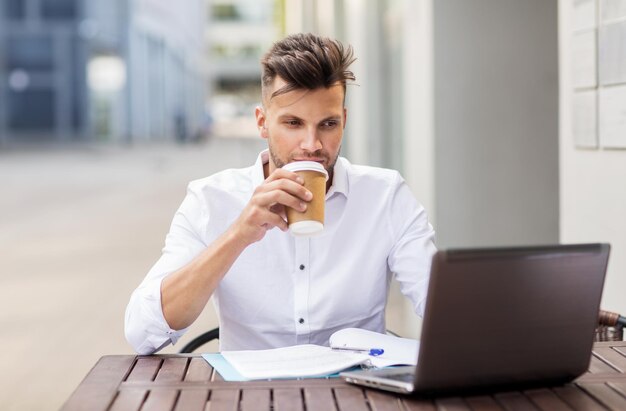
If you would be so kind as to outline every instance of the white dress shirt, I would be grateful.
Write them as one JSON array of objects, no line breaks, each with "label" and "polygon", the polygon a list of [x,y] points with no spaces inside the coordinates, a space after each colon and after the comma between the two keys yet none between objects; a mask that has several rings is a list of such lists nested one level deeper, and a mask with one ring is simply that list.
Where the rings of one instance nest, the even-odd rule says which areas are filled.
[{"label": "white dress shirt", "polygon": [[[402,293],[410,299],[417,315],[423,315],[432,256],[435,252],[434,233],[423,207],[418,203],[397,171],[354,165],[341,156],[335,165],[332,185],[326,195],[325,226],[323,234],[310,238],[297,238],[278,229],[269,230],[263,239],[247,247],[223,278],[212,297],[220,320],[220,350],[263,349],[310,343],[325,345],[333,332],[346,327],[354,327],[385,332],[385,307],[392,273],[399,282]],[[264,181],[263,164],[267,162],[268,153],[264,150],[252,167],[226,170],[189,184],[187,195],[174,217],[161,257],[132,295],[126,311],[125,331],[127,339],[139,354],[149,354],[177,341],[186,330],[171,330],[162,313],[160,288],[162,280],[191,261],[231,225],[249,201],[255,188]]]}]

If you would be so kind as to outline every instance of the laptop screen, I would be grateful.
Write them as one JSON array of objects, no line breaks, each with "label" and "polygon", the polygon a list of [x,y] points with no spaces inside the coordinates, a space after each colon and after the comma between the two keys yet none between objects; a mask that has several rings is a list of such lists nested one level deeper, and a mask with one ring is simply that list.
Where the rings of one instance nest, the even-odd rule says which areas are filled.
[{"label": "laptop screen", "polygon": [[529,247],[440,251],[434,256],[421,340],[416,382],[416,390],[432,390],[476,387],[513,386],[532,381],[555,382],[569,381],[584,372],[588,367],[608,259],[609,244],[585,244]]}]

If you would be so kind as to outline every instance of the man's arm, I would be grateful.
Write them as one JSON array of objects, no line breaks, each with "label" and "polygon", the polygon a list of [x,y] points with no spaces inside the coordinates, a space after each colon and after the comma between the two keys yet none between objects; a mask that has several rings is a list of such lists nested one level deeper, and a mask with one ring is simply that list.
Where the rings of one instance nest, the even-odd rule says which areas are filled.
[{"label": "man's arm", "polygon": [[391,198],[389,218],[389,226],[392,230],[394,241],[388,260],[390,270],[398,281],[403,294],[410,299],[417,315],[423,316],[430,273],[432,258],[436,251],[434,241],[435,233],[428,221],[427,214],[423,206],[419,204],[402,178],[398,174],[398,183]]},{"label": "man's arm", "polygon": [[[222,279],[239,256],[249,245],[262,239],[268,230],[277,227],[283,231],[289,229],[284,217],[284,207],[287,206],[304,211],[306,207],[306,202],[310,200],[312,194],[302,185],[303,181],[297,174],[277,168],[257,189],[237,220],[219,237],[191,262],[165,278],[161,284],[161,302],[164,318],[172,329],[179,330],[190,326],[200,314]],[[212,219],[220,216],[211,216]]]}]

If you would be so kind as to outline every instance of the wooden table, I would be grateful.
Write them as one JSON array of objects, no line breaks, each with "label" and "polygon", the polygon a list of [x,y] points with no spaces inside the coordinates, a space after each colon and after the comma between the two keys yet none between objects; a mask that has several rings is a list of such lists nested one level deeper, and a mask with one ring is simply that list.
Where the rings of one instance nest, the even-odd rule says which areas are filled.
[{"label": "wooden table", "polygon": [[62,410],[208,410],[212,411],[227,410],[308,410],[399,410],[612,410],[626,410],[626,342],[596,343],[589,371],[573,383],[557,387],[499,393],[491,395],[426,399],[390,394],[381,391],[365,389],[347,384],[338,379],[320,379],[238,382],[225,382],[199,355],[111,356],[102,357],[63,406]]}]

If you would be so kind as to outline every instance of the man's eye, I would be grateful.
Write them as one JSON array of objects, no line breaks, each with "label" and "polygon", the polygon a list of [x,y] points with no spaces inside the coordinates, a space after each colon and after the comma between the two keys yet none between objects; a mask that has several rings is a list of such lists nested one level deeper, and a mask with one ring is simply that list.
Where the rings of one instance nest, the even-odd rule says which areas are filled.
[{"label": "man's eye", "polygon": [[334,120],[330,120],[322,123],[322,127],[327,128],[334,128],[336,125],[337,127],[338,122]]},{"label": "man's eye", "polygon": [[297,120],[288,120],[284,122],[286,123],[285,124],[289,126],[297,126],[301,123]]}]

